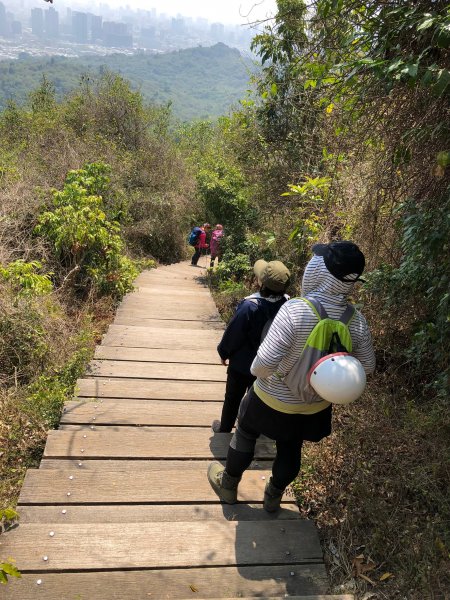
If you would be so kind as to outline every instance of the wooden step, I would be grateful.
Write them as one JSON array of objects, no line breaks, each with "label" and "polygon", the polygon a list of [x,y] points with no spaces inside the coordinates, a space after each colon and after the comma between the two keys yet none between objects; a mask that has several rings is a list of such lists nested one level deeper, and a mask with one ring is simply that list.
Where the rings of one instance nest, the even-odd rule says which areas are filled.
[{"label": "wooden step", "polygon": [[222,406],[217,402],[204,402],[182,401],[175,402],[155,400],[105,399],[101,402],[89,400],[79,400],[65,403],[61,420],[61,425],[74,424],[92,424],[95,416],[95,425],[136,425],[159,426],[188,426],[211,427],[212,420],[220,418]]},{"label": "wooden step", "polygon": [[161,523],[169,521],[179,522],[203,521],[207,520],[218,521],[225,519],[232,521],[253,521],[266,520],[288,521],[301,519],[297,505],[286,502],[278,513],[268,513],[262,508],[261,503],[248,503],[231,505],[223,504],[191,504],[169,505],[165,504],[119,505],[80,505],[66,504],[45,506],[41,505],[20,505],[18,509],[20,516],[20,523],[60,523],[64,524],[85,523],[117,523],[156,522]]},{"label": "wooden step", "polygon": [[[182,320],[147,318],[148,312],[146,311],[142,313],[145,316],[139,316],[133,311],[127,311],[126,315],[130,314],[133,316],[122,316],[118,314],[114,321],[116,325],[135,326],[169,329],[195,329],[214,330],[223,331],[225,329],[225,325],[218,319],[214,320]],[[209,319],[212,319],[213,315],[209,315]]]},{"label": "wooden step", "polygon": [[93,377],[153,379],[178,380],[204,381],[215,382],[225,382],[227,378],[227,370],[222,364],[212,365],[203,365],[160,363],[155,362],[151,363],[143,361],[129,361],[125,362],[109,360],[93,360],[88,364],[86,375]]},{"label": "wooden step", "polygon": [[77,383],[77,396],[93,398],[135,398],[163,400],[224,401],[225,383],[220,382],[154,380],[142,379],[110,378],[99,378],[79,379]]},{"label": "wooden step", "polygon": [[[58,459],[44,458],[39,465],[39,469],[53,469],[98,470],[112,471],[117,470],[134,470],[139,467],[139,470],[164,468],[173,469],[202,469],[206,472],[208,467],[211,462],[212,458],[204,459],[187,460],[165,459],[161,460],[155,459],[139,459],[138,464],[135,459],[102,459],[94,458],[72,459],[68,458]],[[270,470],[272,466],[272,460],[267,460],[259,459],[251,463],[250,469],[259,471],[264,470]],[[220,462],[225,466],[225,459],[214,459]]]},{"label": "wooden step", "polygon": [[218,364],[219,361],[217,352],[210,349],[189,349],[185,350],[175,349],[156,349],[132,347],[110,346],[97,346],[95,353],[95,358],[100,359],[115,360],[177,363],[194,364]]},{"label": "wooden step", "polygon": [[324,564],[308,564],[310,565],[282,566],[248,566],[200,569],[196,568],[182,569],[124,571],[67,573],[24,574],[21,580],[12,579],[8,587],[8,600],[181,600],[186,598],[195,599],[200,593],[202,598],[239,598],[246,597],[260,600],[268,595],[284,598],[287,593],[293,600],[296,594],[303,594],[302,600],[353,600],[352,596],[323,596],[327,589],[327,579]]},{"label": "wooden step", "polygon": [[206,330],[196,330],[195,337],[190,330],[183,330],[161,329],[150,327],[136,327],[116,325],[111,325],[103,338],[102,345],[154,348],[183,349],[202,349],[206,347],[210,349],[211,353],[215,352],[216,348],[222,337],[222,331]]},{"label": "wooden step", "polygon": [[160,523],[148,522],[133,523],[63,524],[24,524],[0,537],[0,551],[3,556],[15,558],[17,567],[21,572],[104,569],[109,570],[202,567],[268,565],[289,565],[295,571],[294,565],[317,563],[322,562],[322,551],[313,525],[310,521],[296,520],[289,521],[289,527],[280,527],[279,521],[224,521],[165,522],[162,528]]},{"label": "wooden step", "polygon": [[[120,458],[165,459],[208,459],[212,456],[217,459],[224,459],[227,455],[231,434],[222,433],[214,434],[204,428],[162,427],[120,427],[117,431],[113,431],[109,428],[103,428],[85,433],[81,431],[50,431],[44,451],[44,458]],[[256,444],[255,458],[270,459],[274,454],[274,445],[272,441],[259,439]]]},{"label": "wooden step", "polygon": [[[96,504],[138,504],[219,503],[218,497],[212,489],[207,478],[206,469],[189,470],[161,468],[141,471],[137,468],[131,471],[55,470],[29,469],[26,474],[18,504],[25,505]],[[271,475],[269,471],[246,471],[239,486],[238,500],[242,502],[260,503],[263,499],[265,485]],[[291,503],[293,499],[285,496],[286,502]]]}]

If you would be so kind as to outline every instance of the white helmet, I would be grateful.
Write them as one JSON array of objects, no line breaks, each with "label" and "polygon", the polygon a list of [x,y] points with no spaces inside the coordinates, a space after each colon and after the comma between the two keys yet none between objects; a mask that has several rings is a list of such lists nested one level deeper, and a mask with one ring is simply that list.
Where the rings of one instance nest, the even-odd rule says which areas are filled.
[{"label": "white helmet", "polygon": [[348,404],[354,401],[360,397],[365,389],[366,381],[366,374],[360,361],[346,352],[340,352],[327,355],[316,362],[310,371],[309,376],[309,383],[318,395],[329,402],[337,404]]}]

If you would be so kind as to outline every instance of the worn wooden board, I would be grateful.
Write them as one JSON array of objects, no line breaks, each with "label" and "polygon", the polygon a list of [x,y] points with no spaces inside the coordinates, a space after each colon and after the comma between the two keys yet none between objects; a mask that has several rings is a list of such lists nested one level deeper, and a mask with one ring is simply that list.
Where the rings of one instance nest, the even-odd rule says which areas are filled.
[{"label": "worn wooden board", "polygon": [[[129,317],[118,314],[114,320],[114,324],[118,325],[155,327],[159,328],[182,329],[190,329],[219,330],[223,332],[225,326],[220,320],[212,321],[203,321],[164,319],[155,319],[136,316]],[[130,314],[134,315],[133,310]]]},{"label": "worn wooden board", "polygon": [[148,348],[113,346],[97,346],[95,353],[95,358],[100,359],[113,360],[157,362],[196,364],[218,364],[220,360],[218,354],[210,349],[168,349],[160,348],[156,349]]},{"label": "worn wooden board", "polygon": [[[205,428],[135,427],[121,427],[119,431],[112,431],[108,428],[97,429],[86,434],[81,431],[50,431],[44,453],[44,457],[53,458],[129,458],[179,459],[202,458],[208,459],[212,456],[219,459],[226,458],[231,435],[224,433],[214,434]],[[258,440],[255,453],[255,458],[272,458],[274,454],[272,441]]]},{"label": "worn wooden board", "polygon": [[[200,328],[203,328],[203,323],[211,323],[212,325],[210,329],[216,329],[213,325],[213,323],[222,323],[217,313],[210,309],[206,311],[201,308],[182,308],[174,310],[163,305],[149,308],[134,305],[117,311],[116,317],[139,319],[152,319],[156,321],[180,321],[198,323]],[[153,327],[156,329],[166,327],[166,324],[157,324]]]},{"label": "worn wooden board", "polygon": [[144,327],[135,327],[116,325],[111,325],[108,331],[103,338],[102,345],[124,346],[153,348],[196,349],[200,349],[208,347],[214,352],[216,347],[222,338],[222,331],[198,330],[194,336],[191,330],[178,330]]},{"label": "worn wooden board", "polygon": [[[37,571],[115,569],[201,567],[259,565],[289,565],[313,563],[322,561],[322,551],[313,523],[301,520],[292,520],[282,532],[278,521],[224,521],[165,522],[163,527],[158,523],[147,522],[120,524],[113,523],[87,524],[24,524],[0,537],[0,555],[16,558],[17,568],[21,571]],[[54,531],[54,536],[49,537],[49,530]]]},{"label": "worn wooden board", "polygon": [[[146,306],[152,307],[159,303],[160,306],[168,306],[181,309],[186,308],[207,308],[217,312],[217,310],[210,294],[205,293],[201,290],[192,289],[193,294],[172,294],[169,290],[165,294],[153,295],[136,290],[125,297],[121,306],[124,307],[131,304],[140,305],[144,308]],[[178,290],[181,292],[184,290]]]},{"label": "worn wooden board", "polygon": [[169,293],[166,286],[149,285],[145,286],[141,285],[135,288],[135,292],[132,294],[139,293],[145,295],[150,295],[156,297],[161,297],[159,296],[167,297],[167,296],[188,298],[192,297],[206,299],[211,297],[209,288],[198,285],[198,289],[191,290],[187,289],[171,289]]},{"label": "worn wooden board", "polygon": [[[206,470],[200,469],[196,470],[192,469],[186,471],[179,469],[172,470],[165,468],[141,471],[137,468],[132,471],[89,471],[28,469],[19,499],[19,504],[142,504],[219,503],[218,497],[212,489],[207,478]],[[238,500],[242,502],[262,502],[266,481],[270,477],[270,472],[246,471],[239,485]],[[287,502],[292,501],[286,497]]]},{"label": "worn wooden board", "polygon": [[[154,459],[138,459],[138,465],[135,459],[100,459],[86,457],[81,460],[67,458],[61,459],[44,458],[41,462],[39,468],[42,469],[57,469],[94,470],[131,470],[159,469],[163,468],[188,470],[189,469],[203,469],[205,472],[211,462],[211,458],[207,459],[178,460],[174,459],[165,459],[160,460]],[[270,470],[272,466],[272,461],[260,459],[252,462],[250,469],[255,470]],[[225,466],[225,459],[214,459],[220,462]]]},{"label": "worn wooden board", "polygon": [[266,520],[289,521],[301,518],[298,508],[295,504],[283,503],[282,508],[276,513],[269,513],[263,509],[260,503],[245,503],[232,505],[222,504],[180,504],[176,505],[158,504],[124,505],[75,505],[71,504],[51,505],[19,505],[20,523],[61,523],[65,524],[74,523],[105,523],[166,522],[216,521],[225,519],[235,521],[255,521]]},{"label": "worn wooden board", "polygon": [[227,369],[221,364],[213,365],[209,365],[158,363],[150,363],[142,361],[128,361],[94,360],[89,363],[86,374],[93,377],[103,377],[153,379],[202,381],[217,382],[225,382],[227,378]]},{"label": "worn wooden board", "polygon": [[77,396],[97,398],[105,397],[114,398],[135,398],[149,399],[215,401],[224,401],[225,384],[220,382],[151,380],[141,379],[118,379],[91,378],[77,380]]},{"label": "worn wooden board", "polygon": [[90,401],[72,401],[65,403],[61,420],[61,424],[91,424],[95,415],[95,425],[169,425],[209,427],[214,419],[220,418],[221,410],[220,404],[216,402],[189,402],[183,401],[173,402],[153,400],[105,399],[102,403]]},{"label": "worn wooden board", "polygon": [[207,322],[213,321],[220,322],[220,318],[217,312],[211,307],[198,305],[194,307],[184,306],[175,307],[167,305],[163,303],[149,307],[143,306],[141,302],[138,302],[134,301],[130,302],[117,312],[117,316],[132,318],[142,318],[160,320],[198,321]]},{"label": "worn wooden board", "polygon": [[[316,594],[325,593],[328,585],[324,564],[309,564],[307,565],[296,565],[294,570],[289,566],[250,566],[180,570],[176,569],[145,571],[122,571],[82,573],[52,573],[24,575],[21,580],[12,580],[8,585],[8,600],[181,600],[185,598],[195,599],[200,593],[205,598],[225,598],[245,596],[262,599],[267,593],[282,599],[287,594],[294,600],[293,594],[303,594],[302,600],[353,600],[352,596],[305,596],[305,594]],[[37,580],[41,581],[40,585],[35,584]],[[295,572],[294,577],[289,574]]]}]

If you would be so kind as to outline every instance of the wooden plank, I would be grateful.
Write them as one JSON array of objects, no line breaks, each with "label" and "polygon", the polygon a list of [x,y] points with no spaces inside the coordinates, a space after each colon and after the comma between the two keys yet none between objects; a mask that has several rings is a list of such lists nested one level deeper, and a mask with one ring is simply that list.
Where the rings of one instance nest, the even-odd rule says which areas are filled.
[{"label": "wooden plank", "polygon": [[174,425],[210,427],[214,419],[220,418],[221,406],[218,402],[188,402],[184,401],[172,402],[153,400],[105,399],[102,403],[90,401],[72,401],[65,403],[61,420],[61,424],[83,424],[92,423],[95,415],[95,425]]},{"label": "wooden plank", "polygon": [[217,352],[213,352],[209,349],[187,349],[183,350],[177,349],[167,349],[159,348],[159,349],[112,346],[97,346],[95,352],[95,358],[100,359],[113,360],[157,362],[196,364],[217,364]]},{"label": "wooden plank", "polygon": [[92,360],[87,367],[86,375],[93,377],[104,377],[127,378],[178,380],[202,381],[217,382],[224,382],[227,378],[227,369],[221,364],[213,365],[209,365],[158,363],[157,362],[151,363],[140,361],[130,361]]},{"label": "wooden plank", "polygon": [[225,384],[217,382],[204,382],[155,380],[135,379],[123,379],[115,378],[110,380],[99,378],[81,379],[77,382],[78,390],[77,397],[106,398],[134,398],[168,400],[220,401],[224,400]]},{"label": "wooden plank", "polygon": [[[161,319],[155,319],[137,316],[122,316],[122,314],[117,314],[114,320],[114,324],[118,325],[155,327],[159,328],[182,329],[198,329],[219,330],[223,332],[225,328],[224,323],[218,320],[213,321],[187,320]],[[133,312],[125,314],[134,314]]]},{"label": "wooden plank", "polygon": [[[139,470],[164,468],[171,469],[202,469],[206,472],[208,467],[211,462],[211,458],[207,459],[183,460],[159,460],[155,459],[149,460],[137,459],[116,459],[94,459],[86,457],[81,460],[67,458],[61,459],[44,458],[39,465],[39,469],[53,469],[98,470],[134,470],[139,467]],[[272,466],[272,461],[260,459],[252,462],[250,469],[259,470],[270,470]],[[225,464],[225,459],[214,459],[223,464]]]},{"label": "wooden plank", "polygon": [[[288,566],[247,566],[235,567],[180,570],[175,569],[146,571],[126,571],[66,573],[26,574],[19,581],[12,578],[8,586],[8,600],[181,600],[185,598],[194,598],[200,594],[205,598],[225,598],[246,596],[260,599],[268,594],[281,598],[288,594],[291,600],[295,600],[295,594],[303,594],[302,600],[353,600],[352,596],[305,596],[305,594],[318,594],[326,592],[328,585],[324,564],[310,564],[308,565],[296,565],[294,570]],[[40,585],[35,584],[37,580],[41,581]],[[199,591],[193,593],[192,588]],[[289,575],[294,571],[295,576]]]},{"label": "wooden plank", "polygon": [[220,504],[191,504],[169,505],[162,504],[122,505],[72,505],[66,504],[55,506],[21,505],[17,508],[20,515],[20,523],[49,523],[53,524],[94,523],[168,522],[214,521],[226,519],[233,521],[251,521],[268,520],[287,521],[301,519],[297,505],[285,502],[277,513],[269,513],[263,509],[260,503],[256,504],[249,503],[232,505]]},{"label": "wooden plank", "polygon": [[[215,322],[219,323],[222,322],[218,314],[212,309],[205,310],[192,307],[191,310],[189,307],[176,309],[168,308],[163,305],[152,308],[134,304],[117,311],[116,316],[124,318],[137,318],[170,321],[190,321],[198,323],[201,322]],[[161,326],[157,326],[154,328],[161,328]]]},{"label": "wooden plank", "polygon": [[[183,459],[200,458],[208,459],[212,456],[218,459],[226,458],[231,435],[226,433],[213,434],[210,430],[199,428],[183,428],[121,427],[119,431],[111,431],[107,428],[97,429],[87,434],[80,431],[50,431],[44,452],[44,456],[50,458],[124,458]],[[266,440],[258,440],[255,453],[255,458],[269,459],[274,456],[273,442]]]},{"label": "wooden plank", "polygon": [[170,306],[163,303],[158,304],[155,301],[152,306],[148,306],[137,299],[126,301],[116,313],[123,317],[135,317],[170,320],[203,321],[221,321],[216,309],[211,306],[205,306],[201,305],[191,306],[186,305],[182,306]]},{"label": "wooden plank", "polygon": [[182,296],[184,298],[194,297],[197,298],[210,298],[211,294],[208,287],[200,287],[194,290],[184,289],[180,290],[171,288],[170,293],[165,286],[146,285],[139,285],[132,294],[139,293],[146,295],[151,295],[155,297],[163,296],[165,297],[169,296],[176,297]]},{"label": "wooden plank", "polygon": [[195,294],[189,295],[182,294],[174,295],[169,291],[164,295],[153,296],[147,293],[136,291],[125,296],[121,307],[129,305],[140,305],[143,309],[147,306],[151,308],[157,306],[164,307],[166,306],[174,309],[198,308],[209,309],[217,313],[217,309],[210,294],[205,294],[202,292],[198,294],[197,290],[192,290]]},{"label": "wooden plank", "polygon": [[[206,470],[201,469],[185,471],[181,469],[172,470],[165,468],[142,471],[137,469],[133,471],[89,471],[28,469],[20,495],[19,504],[23,505],[50,504],[54,505],[63,504],[140,504],[219,503],[218,497],[212,489],[206,475]],[[238,496],[240,502],[262,503],[265,484],[271,473],[256,471],[246,471],[239,485]],[[288,503],[292,500],[286,497]]]},{"label": "wooden plank", "polygon": [[[0,537],[0,554],[15,558],[17,567],[21,572],[34,571],[116,569],[204,567],[258,565],[292,565],[322,562],[322,550],[313,524],[306,521],[291,521],[288,527],[281,528],[278,521],[222,521],[166,522],[163,527],[158,523],[124,523],[76,524],[24,524]],[[54,536],[49,537],[49,530],[54,531]]]},{"label": "wooden plank", "polygon": [[[172,276],[170,273],[165,276],[156,276],[138,277],[134,282],[138,287],[142,285],[148,286],[155,285],[155,287],[161,287],[163,286],[168,288],[189,289],[193,290],[197,289],[201,289],[203,290],[208,289],[206,282],[193,278],[189,278],[185,276]],[[199,275],[198,271],[196,274]]]},{"label": "wooden plank", "polygon": [[111,325],[108,331],[103,338],[102,345],[123,346],[157,348],[192,349],[201,349],[207,346],[213,351],[222,338],[222,331],[197,330],[195,337],[190,330],[182,330],[162,329],[146,327],[133,327],[117,325]]}]

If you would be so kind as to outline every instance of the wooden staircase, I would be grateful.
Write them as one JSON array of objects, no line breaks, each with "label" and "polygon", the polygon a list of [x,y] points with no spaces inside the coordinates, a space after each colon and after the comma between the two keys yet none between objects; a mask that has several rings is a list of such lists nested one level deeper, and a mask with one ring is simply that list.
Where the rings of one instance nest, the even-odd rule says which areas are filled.
[{"label": "wooden staircase", "polygon": [[207,482],[206,467],[213,458],[224,462],[231,434],[212,434],[211,421],[220,416],[227,370],[218,363],[216,347],[224,328],[202,277],[204,270],[182,263],[140,274],[136,290],[124,299],[84,378],[79,381],[77,398],[65,405],[59,430],[49,432],[41,468],[28,470],[19,500],[20,526],[0,537],[0,557],[14,559],[23,576],[0,589],[0,597],[11,600],[80,600],[241,599],[352,600],[351,595],[327,596],[328,582],[317,532],[312,522],[301,519],[292,499],[285,497],[280,514],[270,515],[262,509],[263,488],[269,475],[274,443],[266,438],[258,441],[253,467],[245,473],[239,488],[239,503],[233,506],[221,505]]}]

